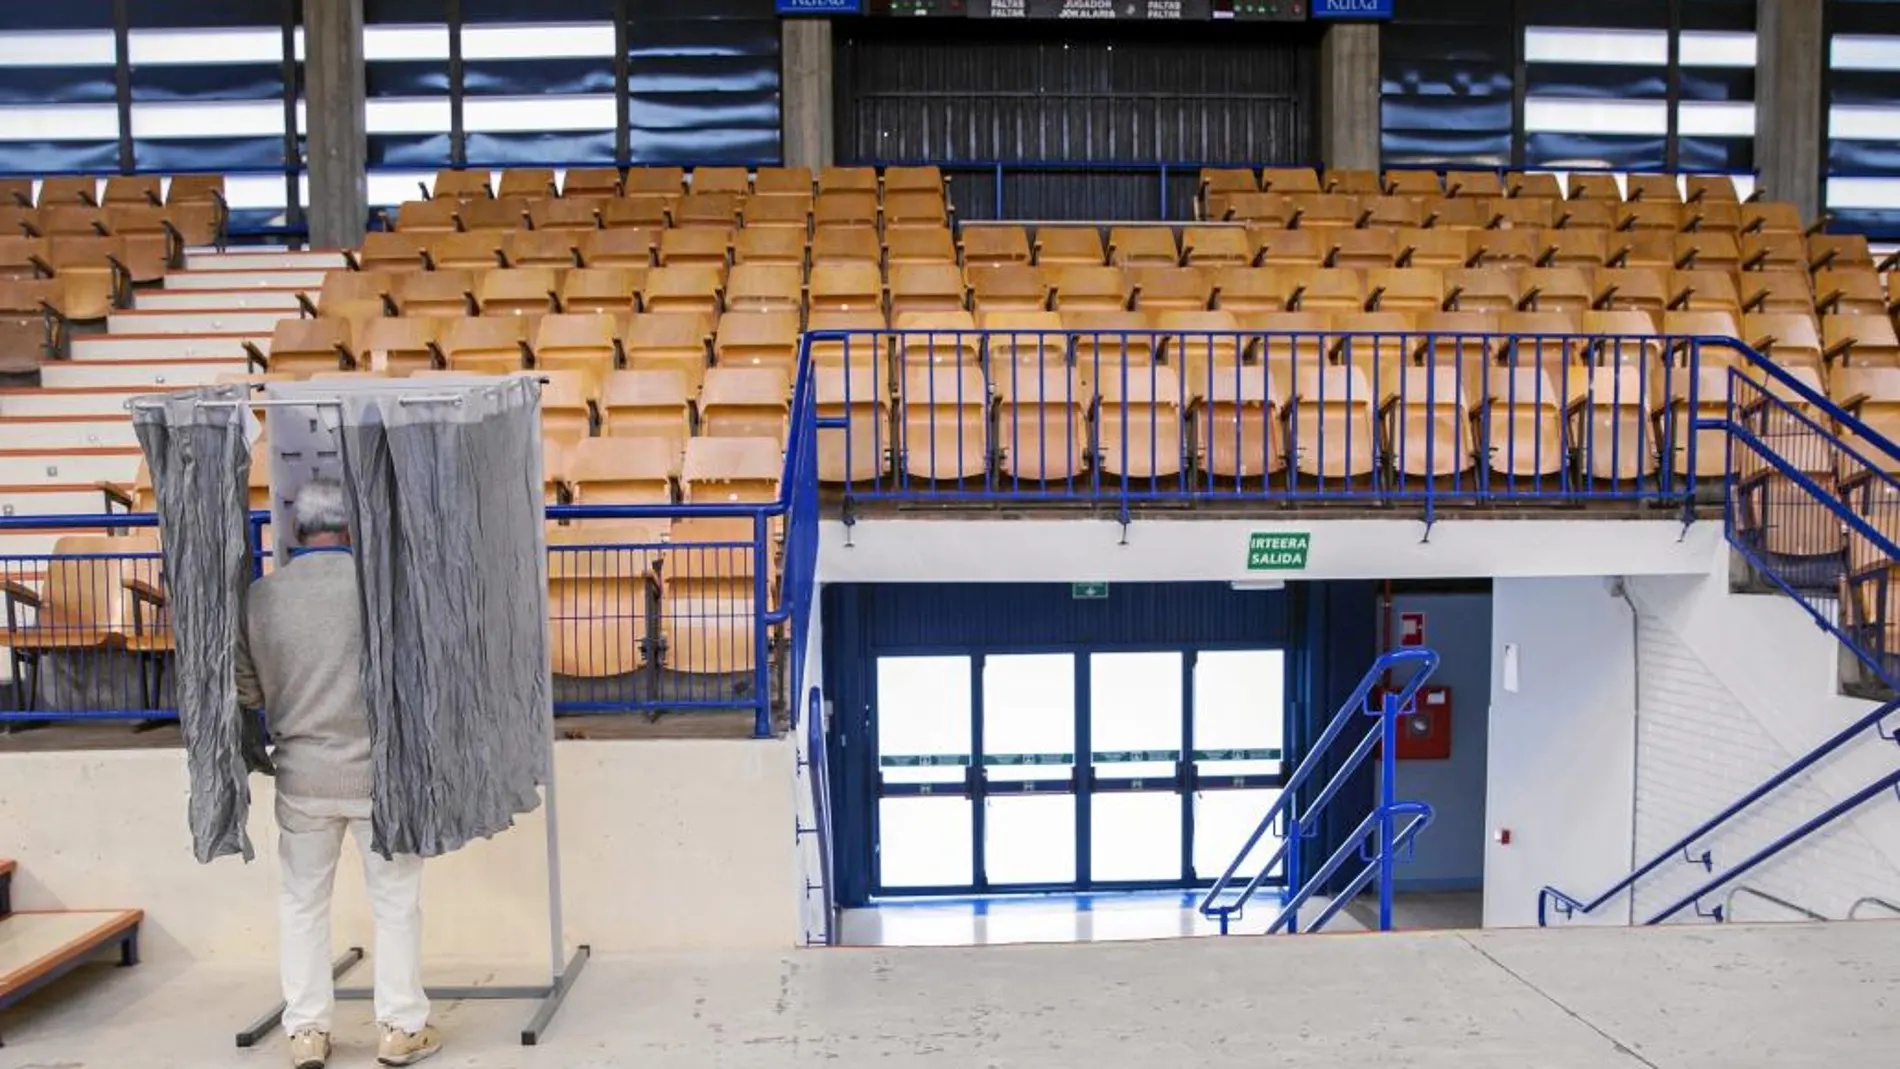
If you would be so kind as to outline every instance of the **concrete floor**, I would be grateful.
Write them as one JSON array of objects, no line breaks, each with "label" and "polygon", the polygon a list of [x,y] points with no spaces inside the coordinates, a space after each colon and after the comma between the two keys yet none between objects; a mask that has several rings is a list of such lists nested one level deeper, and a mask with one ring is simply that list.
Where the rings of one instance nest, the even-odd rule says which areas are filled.
[{"label": "concrete floor", "polygon": [[[529,1006],[470,1002],[437,1007],[449,1046],[432,1068],[530,1069],[631,1067],[942,1066],[948,1069],[1105,1069],[1405,1066],[1411,1069],[1791,1069],[1888,1066],[1900,1044],[1900,923],[1418,933],[946,949],[816,950],[783,954],[596,959],[588,968],[542,1047],[514,1046]],[[232,1030],[272,998],[273,980],[265,971],[141,966],[133,970],[87,969],[0,1016],[3,1069],[210,1069],[282,1065],[282,1040],[246,1052],[232,1048]],[[368,1007],[356,1002],[342,1011],[334,1067],[371,1065]]]}]

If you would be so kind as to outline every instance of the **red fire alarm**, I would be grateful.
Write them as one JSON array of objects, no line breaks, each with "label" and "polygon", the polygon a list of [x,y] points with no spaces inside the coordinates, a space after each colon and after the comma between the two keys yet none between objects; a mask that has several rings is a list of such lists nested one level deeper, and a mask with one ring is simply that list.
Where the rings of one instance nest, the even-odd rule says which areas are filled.
[{"label": "red fire alarm", "polygon": [[1400,613],[1399,647],[1420,647],[1426,645],[1425,628],[1426,616],[1424,612],[1413,611]]}]

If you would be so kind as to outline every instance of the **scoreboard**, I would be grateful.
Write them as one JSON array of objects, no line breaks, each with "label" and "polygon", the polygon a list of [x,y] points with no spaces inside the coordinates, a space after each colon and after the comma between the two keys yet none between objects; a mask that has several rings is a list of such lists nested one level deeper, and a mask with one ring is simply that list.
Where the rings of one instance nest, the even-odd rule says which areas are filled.
[{"label": "scoreboard", "polygon": [[864,13],[870,15],[988,19],[1055,20],[1190,21],[1234,20],[1239,21],[1305,21],[1308,17],[1307,0],[865,0]]}]

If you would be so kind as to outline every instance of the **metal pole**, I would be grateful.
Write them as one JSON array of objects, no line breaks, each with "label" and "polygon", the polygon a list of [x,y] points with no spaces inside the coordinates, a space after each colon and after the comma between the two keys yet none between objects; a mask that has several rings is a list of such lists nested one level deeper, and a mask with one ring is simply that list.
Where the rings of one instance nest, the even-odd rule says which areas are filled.
[{"label": "metal pole", "polygon": [[548,777],[544,788],[546,833],[545,840],[547,871],[549,941],[549,972],[551,985],[558,985],[562,979],[564,960],[564,926],[556,783],[558,777],[555,769],[556,761],[552,740],[554,736],[553,718],[550,712],[549,721],[550,742]]},{"label": "metal pole", "polygon": [[1389,692],[1382,697],[1381,721],[1382,737],[1379,796],[1379,926],[1381,931],[1392,930],[1394,852],[1394,820],[1392,806],[1395,800],[1397,723],[1399,706],[1397,695]]}]

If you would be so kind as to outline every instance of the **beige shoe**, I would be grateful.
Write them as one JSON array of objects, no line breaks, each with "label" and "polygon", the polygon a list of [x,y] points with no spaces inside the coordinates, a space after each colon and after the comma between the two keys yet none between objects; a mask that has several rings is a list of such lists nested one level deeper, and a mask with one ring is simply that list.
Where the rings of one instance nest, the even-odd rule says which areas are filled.
[{"label": "beige shoe", "polygon": [[293,1069],[323,1069],[332,1051],[330,1036],[326,1033],[315,1029],[302,1029],[290,1037],[290,1061]]},{"label": "beige shoe", "polygon": [[439,1052],[441,1048],[441,1039],[438,1031],[432,1026],[426,1025],[415,1033],[406,1032],[397,1027],[385,1026],[378,1048],[378,1062],[386,1066],[407,1066],[415,1064]]}]

